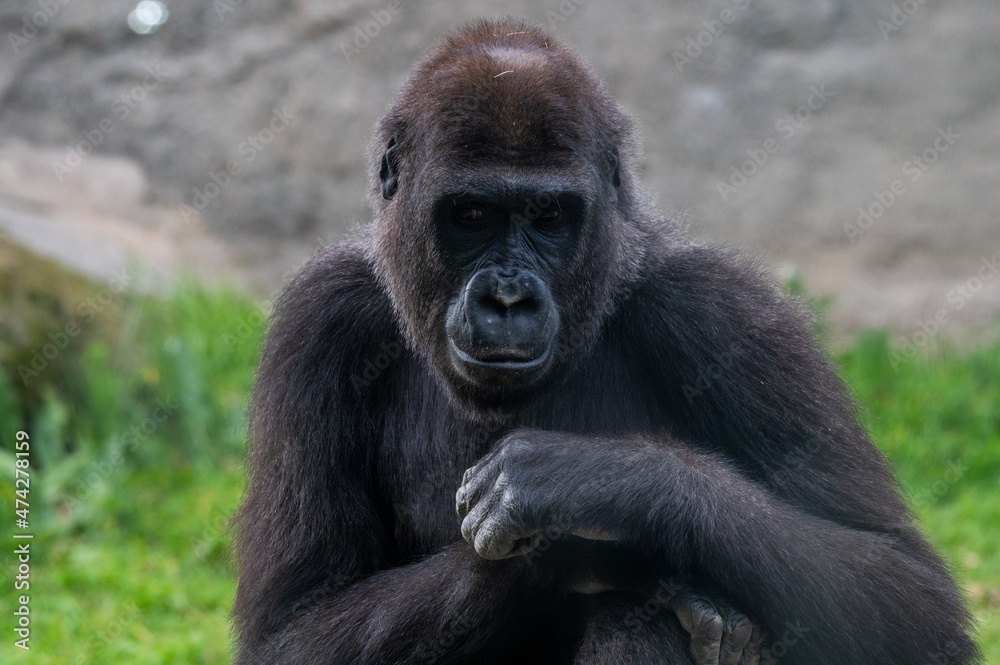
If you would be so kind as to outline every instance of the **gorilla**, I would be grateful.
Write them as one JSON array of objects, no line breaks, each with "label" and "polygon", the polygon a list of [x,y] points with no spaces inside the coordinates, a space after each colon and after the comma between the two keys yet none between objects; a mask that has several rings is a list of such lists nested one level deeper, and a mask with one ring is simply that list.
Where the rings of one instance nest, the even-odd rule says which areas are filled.
[{"label": "gorilla", "polygon": [[541,29],[508,19],[475,23],[450,35],[416,67],[375,130],[369,159],[374,222],[352,242],[323,250],[292,280],[276,303],[251,402],[248,486],[236,518],[239,580],[234,609],[239,663],[500,663],[893,664],[977,662],[967,609],[945,565],[912,523],[887,464],[858,424],[848,392],[810,336],[807,316],[749,259],[686,239],[675,220],[663,217],[636,183],[637,145],[629,119],[578,55]]}]

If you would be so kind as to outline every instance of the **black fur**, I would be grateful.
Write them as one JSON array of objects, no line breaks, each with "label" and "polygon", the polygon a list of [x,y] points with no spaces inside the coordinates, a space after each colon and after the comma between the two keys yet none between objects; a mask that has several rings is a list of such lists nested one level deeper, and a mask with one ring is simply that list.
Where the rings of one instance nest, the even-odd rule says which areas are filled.
[{"label": "black fur", "polygon": [[[450,37],[418,67],[377,130],[371,151],[375,229],[364,241],[327,249],[303,270],[278,301],[252,400],[251,457],[247,494],[238,515],[240,579],[234,612],[239,633],[239,663],[608,663],[631,662],[688,663],[687,636],[671,613],[642,611],[664,580],[673,579],[717,595],[761,625],[781,663],[895,664],[976,662],[976,650],[966,631],[970,619],[944,565],[911,523],[887,465],[856,422],[848,394],[810,338],[802,317],[756,266],[730,251],[693,245],[636,190],[630,123],[573,53],[530,25],[503,21],[474,25]],[[446,313],[475,270],[514,260],[546,284],[559,319],[550,360],[536,381],[492,386],[462,374],[447,355]],[[535,241],[464,261],[461,244],[442,233],[441,201],[453,181],[481,184],[491,210],[508,211],[509,186],[577,192],[583,202],[573,227],[548,244]],[[583,577],[616,590],[590,596],[573,591]],[[529,541],[536,551],[510,550]]]}]

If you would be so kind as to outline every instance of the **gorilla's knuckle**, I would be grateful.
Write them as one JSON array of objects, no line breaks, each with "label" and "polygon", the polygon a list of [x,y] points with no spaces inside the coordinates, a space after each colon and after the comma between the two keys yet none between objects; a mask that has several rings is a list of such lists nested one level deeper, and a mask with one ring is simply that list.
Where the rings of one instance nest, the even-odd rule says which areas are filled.
[{"label": "gorilla's knuckle", "polygon": [[474,539],[476,552],[485,558],[496,559],[506,552],[503,546],[504,540],[502,530],[498,524],[488,521],[482,525]]},{"label": "gorilla's knuckle", "polygon": [[461,531],[464,540],[472,545],[475,541],[476,533],[472,523],[467,519],[462,522]]},{"label": "gorilla's knuckle", "polygon": [[725,626],[724,622],[719,614],[713,610],[709,612],[705,612],[699,615],[696,631],[705,638],[714,640],[721,639]]},{"label": "gorilla's knuckle", "polygon": [[746,644],[750,640],[753,630],[753,625],[747,617],[741,614],[737,614],[732,617],[728,623],[728,630],[734,640],[742,644]]},{"label": "gorilla's knuckle", "polygon": [[456,501],[456,510],[459,516],[464,519],[467,515],[470,509],[466,489],[463,487],[456,492],[455,503]]},{"label": "gorilla's knuckle", "polygon": [[510,486],[510,476],[506,470],[501,469],[498,473],[494,482],[494,490],[500,492],[502,495]]},{"label": "gorilla's knuckle", "polygon": [[721,640],[725,625],[721,616],[714,606],[699,597],[686,601],[676,613],[686,631],[701,642]]},{"label": "gorilla's knuckle", "polygon": [[513,436],[505,441],[502,449],[505,460],[515,460],[525,455],[529,454],[533,447],[532,443],[525,436]]}]

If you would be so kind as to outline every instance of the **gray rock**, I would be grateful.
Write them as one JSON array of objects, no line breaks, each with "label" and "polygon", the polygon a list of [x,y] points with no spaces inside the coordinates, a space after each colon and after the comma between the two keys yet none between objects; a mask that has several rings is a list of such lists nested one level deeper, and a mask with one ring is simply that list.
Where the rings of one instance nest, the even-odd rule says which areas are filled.
[{"label": "gray rock", "polygon": [[[915,330],[956,284],[975,275],[983,259],[1000,250],[1000,196],[996,185],[1000,136],[1000,10],[994,0],[904,0],[735,0],[616,3],[587,0],[518,1],[503,8],[548,26],[582,53],[638,122],[644,139],[643,181],[667,212],[685,212],[697,237],[742,245],[774,265],[804,274],[810,287],[837,295],[834,318],[844,329],[877,324]],[[133,1],[13,0],[0,9],[0,157],[14,173],[0,178],[0,197],[8,207],[31,205],[33,213],[68,219],[108,208],[109,192],[118,192],[114,214],[145,228],[205,232],[235,248],[235,273],[252,273],[271,287],[317,245],[368,219],[364,152],[370,130],[415,61],[451,27],[497,10],[491,3],[400,0],[391,12],[388,2],[296,0],[174,0],[167,23],[152,35],[134,35],[124,22]],[[1000,304],[1000,275],[954,316],[956,321],[988,320]],[[934,149],[941,133],[954,137],[945,151]]]}]

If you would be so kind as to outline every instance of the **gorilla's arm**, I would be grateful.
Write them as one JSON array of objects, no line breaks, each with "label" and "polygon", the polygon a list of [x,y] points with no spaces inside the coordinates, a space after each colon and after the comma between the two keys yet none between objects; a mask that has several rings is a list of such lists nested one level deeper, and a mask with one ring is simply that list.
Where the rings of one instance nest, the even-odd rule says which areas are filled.
[{"label": "gorilla's arm", "polygon": [[972,647],[961,628],[962,613],[957,595],[940,564],[912,528],[902,522],[882,532],[849,527],[809,513],[738,473],[729,462],[674,441],[608,440],[523,429],[508,436],[496,454],[474,469],[459,496],[466,505],[463,533],[483,557],[503,558],[517,541],[552,524],[570,524],[571,534],[615,540],[658,554],[673,567],[714,581],[738,607],[765,626],[772,642],[782,641],[789,663],[895,663],[940,662],[967,662]]},{"label": "gorilla's arm", "polygon": [[623,345],[644,393],[660,396],[662,409],[672,415],[670,432],[608,438],[534,430],[513,431],[466,476],[456,498],[465,536],[483,556],[498,558],[555,523],[578,535],[627,543],[687,573],[709,578],[740,609],[766,627],[773,653],[789,663],[974,663],[976,650],[966,633],[969,618],[943,564],[913,526],[882,459],[855,421],[849,397],[796,316],[754,269],[717,250],[691,248],[663,263],[652,281],[638,290],[617,326],[608,330],[610,343]]},{"label": "gorilla's arm", "polygon": [[[240,633],[239,663],[282,663],[451,662],[477,648],[485,648],[512,625],[510,611],[526,604],[541,610],[559,595],[522,562],[482,561],[464,542],[406,566],[395,560],[388,518],[373,485],[372,460],[380,426],[378,414],[388,407],[377,403],[380,391],[355,392],[350,383],[354,363],[377,355],[384,337],[394,329],[392,319],[359,251],[348,247],[325,252],[307,267],[279,300],[259,371],[251,408],[251,457],[247,492],[237,517],[240,578],[234,613]],[[528,611],[515,619],[531,620]]]},{"label": "gorilla's arm", "polygon": [[467,544],[462,542],[412,564],[384,570],[318,599],[292,617],[288,625],[257,645],[248,645],[238,662],[275,664],[346,663],[422,663],[491,662],[502,653],[504,645],[516,642],[517,633],[551,607],[561,594],[532,575],[533,570],[521,558],[490,562],[477,556]]}]

